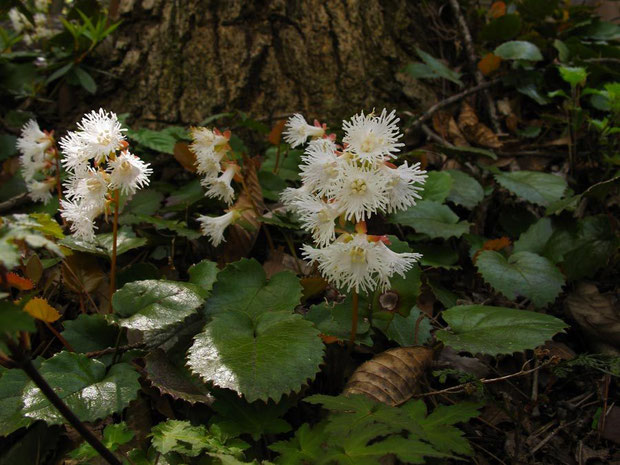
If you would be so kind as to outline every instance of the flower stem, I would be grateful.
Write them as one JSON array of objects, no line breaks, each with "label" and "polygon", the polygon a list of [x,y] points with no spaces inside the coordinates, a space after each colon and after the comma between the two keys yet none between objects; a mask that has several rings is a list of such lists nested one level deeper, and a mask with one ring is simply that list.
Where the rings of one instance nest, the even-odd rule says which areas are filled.
[{"label": "flower stem", "polygon": [[18,365],[28,376],[41,391],[49,401],[78,432],[101,456],[109,465],[122,465],[120,460],[97,438],[91,430],[87,428],[84,424],[56,393],[35,367],[27,356],[17,353],[12,349],[12,354]]},{"label": "flower stem", "polygon": [[112,301],[112,297],[116,289],[116,272],[117,250],[118,225],[119,207],[119,191],[115,189],[114,194],[114,207],[113,230],[113,239],[111,263],[110,280],[110,313],[113,313]]},{"label": "flower stem", "polygon": [[359,297],[357,291],[353,291],[352,300],[352,320],[351,333],[349,343],[349,350],[353,347],[356,338],[358,323],[358,315]]}]

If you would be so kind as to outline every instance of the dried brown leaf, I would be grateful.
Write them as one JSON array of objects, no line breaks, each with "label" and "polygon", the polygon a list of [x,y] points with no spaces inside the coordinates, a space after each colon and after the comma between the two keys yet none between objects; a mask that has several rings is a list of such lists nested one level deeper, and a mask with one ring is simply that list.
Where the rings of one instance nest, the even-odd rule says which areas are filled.
[{"label": "dried brown leaf", "polygon": [[174,146],[173,155],[176,160],[188,171],[193,173],[196,172],[196,155],[190,150],[189,145],[185,142],[178,141]]},{"label": "dried brown leaf", "polygon": [[405,402],[420,391],[420,385],[427,369],[430,365],[433,357],[433,350],[426,347],[401,347],[382,352],[357,368],[349,380],[344,390],[344,395],[361,394],[371,399],[391,405],[399,405]]},{"label": "dried brown leaf", "polygon": [[502,147],[502,144],[497,135],[488,127],[482,123],[478,123],[466,126],[462,128],[464,135],[469,142],[480,146],[497,149]]},{"label": "dried brown leaf", "polygon": [[479,119],[473,107],[464,100],[461,105],[461,110],[458,119],[458,127],[462,130],[466,127],[475,125],[479,123]]},{"label": "dried brown leaf", "polygon": [[80,294],[94,292],[105,279],[106,277],[94,256],[82,253],[76,253],[65,258],[62,265],[62,275],[65,286],[75,293]]}]

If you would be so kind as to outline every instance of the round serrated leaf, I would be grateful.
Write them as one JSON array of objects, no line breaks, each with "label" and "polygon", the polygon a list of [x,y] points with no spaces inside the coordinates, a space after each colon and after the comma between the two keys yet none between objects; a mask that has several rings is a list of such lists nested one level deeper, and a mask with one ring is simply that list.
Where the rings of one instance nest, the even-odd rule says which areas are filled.
[{"label": "round serrated leaf", "polygon": [[447,198],[450,201],[458,205],[461,205],[469,209],[472,209],[482,201],[484,197],[484,192],[482,187],[475,178],[459,170],[445,170],[452,177],[454,182]]},{"label": "round serrated leaf", "polygon": [[440,330],[435,333],[436,337],[445,344],[458,351],[465,351],[475,354],[480,353],[492,355],[509,354],[535,348],[541,345],[568,326],[565,322],[549,315],[533,312],[500,307],[477,305],[466,305],[451,308],[442,312],[442,317],[450,326],[450,330]]},{"label": "round serrated leaf", "polygon": [[514,253],[507,259],[500,253],[488,250],[481,253],[476,262],[476,267],[486,282],[509,299],[513,300],[520,296],[528,297],[536,307],[542,307],[554,301],[559,294],[565,282],[562,274],[554,264],[547,259],[531,252],[522,252]]},{"label": "round serrated leaf", "polygon": [[546,173],[522,170],[524,171],[519,171],[504,173],[499,173],[495,175],[496,181],[502,186],[525,200],[539,205],[546,206],[555,201],[559,200],[565,192],[567,185],[565,180],[559,176]]},{"label": "round serrated leaf", "polygon": [[[76,415],[83,421],[91,422],[121,411],[133,400],[137,398],[140,385],[138,381],[139,375],[131,365],[124,363],[114,364],[106,374],[106,365],[96,360],[88,359],[85,355],[67,352],[61,352],[41,364],[40,372],[43,377]],[[29,383],[24,389],[21,400],[23,404],[22,415],[33,420],[43,420],[50,424],[63,424],[64,418],[49,402],[39,389],[33,383]]]},{"label": "round serrated leaf", "polygon": [[112,300],[113,307],[117,316],[119,325],[131,329],[135,329],[143,331],[161,329],[181,321],[191,314],[203,303],[203,299],[192,286],[185,283],[161,280],[144,280],[129,283],[115,293]]},{"label": "round serrated leaf", "polygon": [[323,355],[324,347],[319,336],[319,331],[314,328],[311,322],[304,320],[300,315],[281,312],[269,312],[261,314],[254,320],[243,312],[233,312],[217,314],[212,321],[206,325],[205,330],[195,338],[194,345],[189,349],[188,366],[205,380],[212,382],[217,386],[230,389],[244,395],[249,402],[259,399],[266,401],[270,398],[277,401],[284,393],[297,390],[318,372]]}]

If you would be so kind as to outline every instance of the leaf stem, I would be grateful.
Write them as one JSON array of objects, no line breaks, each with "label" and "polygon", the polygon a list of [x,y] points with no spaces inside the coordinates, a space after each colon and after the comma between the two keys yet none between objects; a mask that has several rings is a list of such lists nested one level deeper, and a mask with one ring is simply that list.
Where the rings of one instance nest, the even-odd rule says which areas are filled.
[{"label": "leaf stem", "polygon": [[110,283],[110,313],[113,313],[112,298],[114,293],[116,289],[116,273],[117,251],[118,226],[119,206],[119,193],[118,189],[114,191],[114,207],[113,230],[113,236],[112,255],[111,260]]},{"label": "leaf stem", "polygon": [[349,349],[351,350],[355,342],[357,332],[358,322],[358,317],[359,297],[357,291],[353,291],[352,298],[352,320],[351,333],[349,343]]},{"label": "leaf stem", "polygon": [[47,327],[62,344],[67,350],[71,352],[75,352],[74,348],[73,348],[65,338],[48,322],[44,322]]},{"label": "leaf stem", "polygon": [[12,350],[12,354],[19,366],[42,392],[48,400],[78,432],[101,456],[109,465],[122,465],[121,461],[96,437],[64,402],[56,393],[34,366],[29,358],[18,351]]}]

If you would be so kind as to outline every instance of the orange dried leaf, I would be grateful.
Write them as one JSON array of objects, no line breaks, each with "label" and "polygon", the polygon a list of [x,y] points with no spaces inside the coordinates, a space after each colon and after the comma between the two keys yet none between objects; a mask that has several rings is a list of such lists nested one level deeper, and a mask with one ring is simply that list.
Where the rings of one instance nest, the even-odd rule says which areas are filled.
[{"label": "orange dried leaf", "polygon": [[319,335],[325,344],[330,344],[339,342],[339,339],[336,337],[323,334],[319,334]]},{"label": "orange dried leaf", "polygon": [[276,122],[276,123],[269,134],[268,139],[269,142],[274,145],[277,146],[280,144],[282,133],[284,129],[286,122],[285,120],[280,120]]},{"label": "orange dried leaf", "polygon": [[488,76],[499,68],[501,64],[501,58],[497,56],[492,53],[487,53],[479,62],[477,66],[480,71],[486,76]]},{"label": "orange dried leaf", "polygon": [[30,290],[34,288],[34,284],[30,279],[22,277],[12,272],[6,274],[7,285],[11,287],[17,289],[21,291],[26,290]]},{"label": "orange dried leaf", "polygon": [[196,155],[190,150],[189,145],[185,142],[177,142],[174,146],[173,155],[176,160],[187,170],[190,172],[196,172]]},{"label": "orange dried leaf", "polygon": [[495,19],[500,17],[506,14],[506,5],[504,1],[495,1],[491,6],[489,12],[490,16]]},{"label": "orange dried leaf", "polygon": [[483,250],[491,250],[498,251],[503,249],[511,245],[511,240],[506,236],[500,238],[488,240],[483,245]]},{"label": "orange dried leaf", "polygon": [[472,126],[478,124],[479,119],[473,107],[467,103],[468,102],[463,101],[461,107],[461,111],[458,118],[458,126],[462,131],[465,127]]},{"label": "orange dried leaf", "polygon": [[56,309],[49,305],[46,299],[40,298],[33,298],[25,305],[24,310],[34,318],[38,319],[47,323],[51,323],[54,322],[60,318],[60,315]]},{"label": "orange dried leaf", "polygon": [[468,141],[479,146],[497,149],[502,147],[502,144],[497,135],[492,130],[482,123],[478,123],[473,125],[463,127],[463,131]]}]

